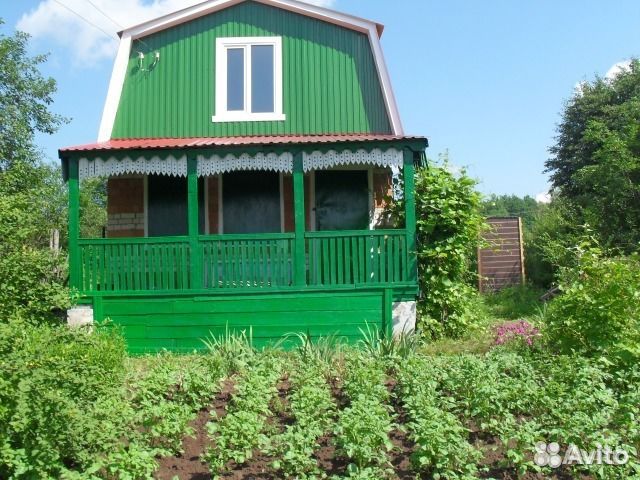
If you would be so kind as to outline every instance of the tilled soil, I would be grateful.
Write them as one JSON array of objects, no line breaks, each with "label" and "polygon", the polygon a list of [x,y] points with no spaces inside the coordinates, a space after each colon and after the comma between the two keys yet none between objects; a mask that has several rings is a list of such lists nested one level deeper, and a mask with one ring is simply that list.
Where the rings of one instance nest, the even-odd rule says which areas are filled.
[{"label": "tilled soil", "polygon": [[[207,466],[200,458],[207,448],[213,445],[207,434],[206,424],[210,420],[212,411],[220,418],[226,414],[226,406],[232,396],[235,384],[231,378],[223,383],[221,390],[209,408],[201,410],[191,425],[195,435],[183,438],[183,454],[159,459],[159,467],[155,475],[156,480],[211,480],[212,476]],[[484,451],[485,455],[480,464],[479,478],[491,478],[499,480],[517,480],[518,476],[515,469],[504,466],[504,449],[497,439],[480,431],[476,424],[471,421],[468,427],[470,431],[469,441]],[[394,448],[388,455],[395,472],[395,479],[408,480],[417,478],[430,479],[430,475],[421,475],[417,476],[411,465],[410,457],[415,447],[404,428],[397,427],[389,434]],[[256,449],[253,458],[242,465],[230,464],[227,470],[220,478],[231,480],[275,480],[281,478],[270,466],[273,459]],[[325,471],[329,478],[333,475],[344,476],[349,461],[337,454],[331,432],[318,439],[319,446],[314,455],[321,469]],[[288,397],[291,386],[287,377],[283,377],[278,384],[278,396],[272,406],[277,415],[268,419],[268,427],[271,432],[282,432],[285,426],[292,422],[288,407]],[[386,385],[391,395],[391,404],[398,425],[404,425],[408,419],[397,394],[397,384],[395,379],[389,376]],[[540,474],[529,473],[520,478],[524,480],[568,480],[572,477],[561,469],[551,477]],[[333,380],[330,385],[339,410],[348,406],[348,399],[344,396],[340,384]],[[581,480],[588,480],[593,477],[581,476]]]},{"label": "tilled soil", "polygon": [[159,460],[159,467],[155,474],[156,480],[172,480],[176,477],[181,480],[207,480],[212,478],[207,465],[200,460],[201,456],[211,444],[207,431],[206,426],[211,417],[211,411],[215,412],[217,416],[222,416],[226,413],[225,406],[231,398],[234,388],[234,383],[232,379],[226,379],[222,385],[221,389],[211,406],[198,412],[196,419],[190,425],[194,432],[194,436],[188,436],[183,439],[182,449],[183,453],[175,456],[165,457]]}]

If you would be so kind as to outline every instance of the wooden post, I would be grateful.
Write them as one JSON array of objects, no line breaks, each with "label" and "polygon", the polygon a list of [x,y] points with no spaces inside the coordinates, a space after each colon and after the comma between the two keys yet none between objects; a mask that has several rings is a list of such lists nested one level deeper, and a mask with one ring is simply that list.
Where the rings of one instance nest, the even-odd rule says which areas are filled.
[{"label": "wooden post", "polygon": [[393,318],[392,313],[393,303],[392,290],[388,288],[383,289],[383,331],[386,338],[393,338]]},{"label": "wooden post", "polygon": [[80,253],[79,245],[80,229],[79,196],[79,170],[77,158],[68,158],[68,199],[69,203],[68,212],[69,272],[69,284],[71,288],[81,289]]},{"label": "wooden post", "polygon": [[304,193],[304,184],[303,155],[301,151],[294,154],[293,167],[294,210],[295,237],[294,250],[294,284],[298,286],[302,286],[306,285],[306,264],[305,241],[305,216]]},{"label": "wooden post", "polygon": [[408,279],[413,280],[417,278],[417,262],[416,239],[416,216],[415,193],[415,171],[413,155],[414,152],[407,148],[404,151],[403,177],[405,208],[405,222],[406,238],[408,261]]},{"label": "wooden post", "polygon": [[188,232],[190,248],[190,281],[192,290],[202,288],[203,280],[203,268],[198,239],[199,233],[199,214],[197,166],[197,156],[189,156],[187,162],[188,202]]}]

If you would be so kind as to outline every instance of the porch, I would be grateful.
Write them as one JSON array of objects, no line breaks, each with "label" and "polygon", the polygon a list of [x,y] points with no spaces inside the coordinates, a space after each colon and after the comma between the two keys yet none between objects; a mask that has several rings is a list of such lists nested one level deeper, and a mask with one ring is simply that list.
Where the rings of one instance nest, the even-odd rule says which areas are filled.
[{"label": "porch", "polygon": [[[358,327],[370,322],[381,325],[390,333],[392,303],[414,300],[418,292],[415,239],[414,167],[424,158],[425,138],[384,136],[301,137],[276,141],[277,137],[252,137],[229,144],[229,139],[201,139],[147,140],[143,147],[130,141],[114,141],[60,150],[69,185],[69,240],[70,286],[79,292],[81,302],[93,306],[95,320],[109,318],[126,327],[128,340],[140,339],[140,351],[163,347],[181,349],[196,348],[196,340],[229,325],[240,328],[262,325],[259,336],[265,340],[276,338],[276,332],[300,328],[326,335],[340,329],[340,335],[356,336]],[[79,238],[79,194],[82,177],[106,175],[112,176],[155,173],[186,178],[186,235],[149,235],[146,216],[144,235],[113,238]],[[405,227],[376,229],[370,214],[366,227],[346,230],[310,221],[318,202],[308,191],[307,175],[333,168],[361,168],[368,165],[393,169],[402,178]],[[227,233],[203,227],[202,177],[238,171],[275,172],[290,176],[292,191],[291,231],[287,231],[281,213],[282,231]],[[234,301],[234,311],[221,314],[220,307]],[[169,326],[172,333],[163,333],[162,342],[152,339]],[[270,304],[260,320],[253,313]],[[289,319],[306,317],[303,323]],[[189,335],[183,327],[190,326]],[[173,218],[163,220],[170,224]]]}]

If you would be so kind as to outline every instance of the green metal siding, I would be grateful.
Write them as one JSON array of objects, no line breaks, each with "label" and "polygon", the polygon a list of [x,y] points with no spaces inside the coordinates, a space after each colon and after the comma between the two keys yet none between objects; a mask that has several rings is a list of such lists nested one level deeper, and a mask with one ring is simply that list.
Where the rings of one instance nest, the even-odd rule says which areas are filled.
[{"label": "green metal siding", "polygon": [[112,325],[121,328],[131,353],[142,353],[162,350],[183,351],[202,350],[204,346],[202,340],[212,335],[220,338],[228,331],[252,333],[255,347],[260,347],[275,343],[291,332],[308,333],[315,337],[333,335],[351,344],[360,339],[367,326],[387,329],[390,325],[383,325],[385,295],[383,291],[359,292],[302,293],[275,295],[237,295],[221,297],[155,298],[128,298],[104,299],[99,309],[95,309],[99,321],[109,317]]},{"label": "green metal siding", "polygon": [[[174,137],[203,137],[294,134],[362,133],[392,133],[376,68],[368,37],[364,34],[288,11],[249,1],[151,35],[133,43],[128,69],[111,138]],[[283,104],[286,122],[246,122],[214,123],[210,120],[215,111],[215,38],[235,36],[281,36],[283,44]],[[150,62],[153,51],[160,51],[160,62],[150,73],[138,70],[137,52],[141,49],[147,55],[144,62]]]}]

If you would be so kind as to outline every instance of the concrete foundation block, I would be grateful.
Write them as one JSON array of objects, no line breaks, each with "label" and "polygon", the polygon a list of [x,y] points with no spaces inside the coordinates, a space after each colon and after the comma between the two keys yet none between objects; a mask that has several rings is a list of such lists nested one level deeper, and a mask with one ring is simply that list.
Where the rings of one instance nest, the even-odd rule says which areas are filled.
[{"label": "concrete foundation block", "polygon": [[414,332],[416,325],[416,301],[405,301],[401,302],[394,302],[392,309],[393,331],[394,337]]},{"label": "concrete foundation block", "polygon": [[93,307],[86,305],[79,306],[73,307],[67,310],[67,322],[70,327],[80,327],[89,326],[94,323]]}]

